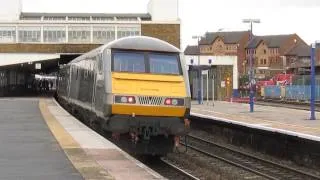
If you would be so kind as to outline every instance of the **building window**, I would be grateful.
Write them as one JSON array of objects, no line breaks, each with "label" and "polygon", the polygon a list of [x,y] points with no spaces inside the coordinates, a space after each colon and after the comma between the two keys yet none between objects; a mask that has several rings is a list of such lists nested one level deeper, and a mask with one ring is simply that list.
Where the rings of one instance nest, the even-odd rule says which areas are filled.
[{"label": "building window", "polygon": [[112,17],[92,17],[92,20],[95,21],[114,21],[114,18]]},{"label": "building window", "polygon": [[90,17],[68,17],[68,21],[78,21],[76,22],[83,21],[90,21]]},{"label": "building window", "polygon": [[265,58],[264,61],[265,66],[267,63]]},{"label": "building window", "polygon": [[62,17],[56,16],[58,17],[52,16],[46,16],[42,19],[45,21],[65,21],[66,19],[66,17]]},{"label": "building window", "polygon": [[0,43],[14,43],[16,40],[16,28],[14,27],[0,27]]},{"label": "building window", "polygon": [[44,27],[43,30],[43,34],[44,42],[65,42],[66,40],[66,34],[65,30],[66,31],[65,27],[55,27],[47,26],[49,27]]},{"label": "building window", "polygon": [[19,27],[18,31],[19,35],[19,41],[22,42],[41,42],[41,27],[28,27],[24,26],[26,27]]},{"label": "building window", "polygon": [[266,49],[264,49],[264,54],[266,54]]},{"label": "building window", "polygon": [[70,26],[68,30],[68,41],[71,42],[78,42],[85,43],[83,42],[89,43],[90,41],[90,27],[86,26]]},{"label": "building window", "polygon": [[31,16],[29,17],[22,17],[21,20],[34,21],[40,21],[41,19],[41,17],[39,16],[33,16],[35,17]]},{"label": "building window", "polygon": [[120,21],[138,21],[138,18],[136,17],[117,17],[117,20]]},{"label": "building window", "polygon": [[115,40],[115,27],[111,26],[104,26],[100,27],[93,27],[93,42],[96,43],[105,43],[109,42],[113,40]]},{"label": "building window", "polygon": [[136,26],[119,26],[117,29],[117,38],[120,38],[130,36],[139,36],[140,34],[140,28]]}]

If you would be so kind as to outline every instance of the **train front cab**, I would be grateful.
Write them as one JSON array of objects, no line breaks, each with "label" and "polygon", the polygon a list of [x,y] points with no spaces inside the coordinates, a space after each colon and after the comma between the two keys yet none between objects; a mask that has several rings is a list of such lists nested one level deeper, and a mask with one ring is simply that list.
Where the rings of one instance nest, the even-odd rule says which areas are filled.
[{"label": "train front cab", "polygon": [[176,139],[180,136],[186,134],[188,130],[188,120],[190,112],[190,93],[188,90],[188,79],[186,75],[186,70],[181,66],[180,53],[165,53],[141,51],[132,51],[112,50],[111,77],[111,84],[113,97],[111,111],[112,116],[109,121],[109,128],[116,133],[124,133],[129,132],[133,139],[137,139],[149,140],[153,137],[162,136],[170,136]]}]

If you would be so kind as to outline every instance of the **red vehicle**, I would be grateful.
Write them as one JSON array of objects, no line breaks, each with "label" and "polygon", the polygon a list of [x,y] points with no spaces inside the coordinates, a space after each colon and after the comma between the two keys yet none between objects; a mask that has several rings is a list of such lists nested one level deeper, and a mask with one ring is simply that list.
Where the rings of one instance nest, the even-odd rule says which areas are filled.
[{"label": "red vehicle", "polygon": [[259,81],[258,80],[256,85],[257,91],[258,92],[256,93],[261,94],[261,87],[263,86],[278,85],[282,86],[289,85],[293,82],[292,81],[294,74],[277,74],[269,80]]}]

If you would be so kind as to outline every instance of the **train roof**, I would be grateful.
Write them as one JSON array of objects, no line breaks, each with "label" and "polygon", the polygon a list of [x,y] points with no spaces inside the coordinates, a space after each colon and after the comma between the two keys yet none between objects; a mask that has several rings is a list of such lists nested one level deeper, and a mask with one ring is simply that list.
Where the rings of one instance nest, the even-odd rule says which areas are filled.
[{"label": "train roof", "polygon": [[127,37],[121,38],[103,46],[103,49],[107,48],[112,49],[126,49],[139,50],[154,51],[173,52],[180,52],[180,50],[174,46],[165,41],[155,38],[147,36],[131,36]]},{"label": "train roof", "polygon": [[79,61],[80,60],[84,57],[91,56],[98,53],[98,52],[102,52],[106,49],[116,49],[137,50],[152,51],[165,52],[169,52],[178,53],[182,52],[176,47],[172,45],[165,41],[155,38],[147,36],[128,36],[130,37],[125,37],[112,41],[93,50],[85,54],[80,56],[69,63],[68,64]]}]

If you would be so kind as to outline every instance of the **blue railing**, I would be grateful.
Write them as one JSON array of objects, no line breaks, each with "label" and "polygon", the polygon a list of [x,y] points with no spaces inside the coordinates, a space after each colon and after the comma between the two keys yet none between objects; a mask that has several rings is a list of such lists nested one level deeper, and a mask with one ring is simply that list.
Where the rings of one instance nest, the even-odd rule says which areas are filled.
[{"label": "blue railing", "polygon": [[279,86],[265,86],[264,89],[265,97],[268,98],[274,98],[278,99],[281,98],[281,87]]},{"label": "blue railing", "polygon": [[[311,97],[311,89],[310,85],[294,85],[290,86],[286,86],[285,89],[285,98],[288,99],[293,100],[310,101]],[[315,96],[315,100],[318,101],[320,101],[320,85],[316,86]]]},{"label": "blue railing", "polygon": [[[264,94],[265,98],[279,99],[281,98],[287,100],[293,100],[306,101],[310,101],[311,95],[311,89],[310,85],[293,85],[291,86],[282,86],[284,87],[278,86],[265,86],[264,89]],[[318,85],[316,86],[315,95],[315,99],[316,101],[320,101],[320,85]]]}]

